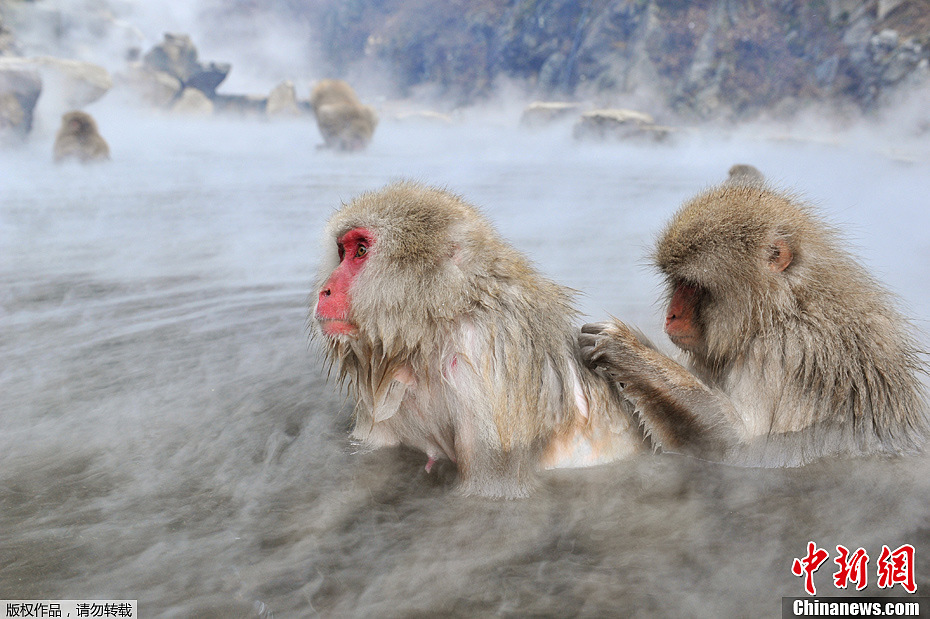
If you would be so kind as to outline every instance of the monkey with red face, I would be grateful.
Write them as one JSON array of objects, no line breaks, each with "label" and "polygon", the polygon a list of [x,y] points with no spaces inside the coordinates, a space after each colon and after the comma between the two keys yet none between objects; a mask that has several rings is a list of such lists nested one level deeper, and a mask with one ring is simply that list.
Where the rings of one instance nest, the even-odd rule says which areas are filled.
[{"label": "monkey with red face", "polygon": [[606,379],[584,367],[580,359],[569,291],[542,277],[523,255],[507,244],[476,209],[450,192],[402,181],[360,196],[332,216],[325,233],[330,245],[320,270],[314,315],[315,330],[342,379],[350,382],[356,401],[353,437],[371,448],[403,444],[426,453],[428,472],[439,458],[454,461],[463,493],[496,497],[524,497],[533,485],[537,469],[565,466],[584,466],[623,458],[644,448],[643,437],[628,408]]},{"label": "monkey with red face", "polygon": [[766,466],[797,465],[825,456],[911,453],[922,447],[928,432],[927,403],[921,377],[927,370],[907,322],[892,305],[886,292],[843,247],[837,235],[801,202],[754,179],[750,182],[728,181],[687,201],[661,234],[653,259],[668,283],[669,299],[664,331],[684,354],[684,366],[660,353],[640,335],[618,320],[584,326],[579,340],[588,363],[611,378],[635,409],[656,447],[716,460]]}]

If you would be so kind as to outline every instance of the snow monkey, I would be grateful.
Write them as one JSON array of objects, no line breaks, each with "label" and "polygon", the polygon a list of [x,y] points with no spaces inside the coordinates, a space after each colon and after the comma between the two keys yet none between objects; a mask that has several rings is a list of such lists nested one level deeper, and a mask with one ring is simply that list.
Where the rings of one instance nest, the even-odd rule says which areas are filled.
[{"label": "snow monkey", "polygon": [[756,183],[765,183],[765,177],[756,167],[749,164],[742,164],[738,163],[731,166],[728,171],[728,182]]},{"label": "snow monkey", "polygon": [[653,258],[667,284],[669,299],[664,331],[684,354],[684,366],[663,355],[620,320],[583,326],[580,342],[587,362],[612,378],[622,395],[633,404],[646,432],[659,448],[709,459],[764,466],[796,466],[824,456],[909,453],[918,450],[927,435],[928,420],[924,388],[920,379],[927,372],[909,324],[895,309],[887,291],[863,269],[855,252],[849,252],[838,235],[799,199],[759,183],[724,183],[687,201],[660,235]]},{"label": "snow monkey", "polygon": [[377,114],[373,108],[362,104],[349,84],[341,80],[325,79],[316,84],[311,93],[310,102],[317,120],[319,130],[325,141],[325,147],[345,151],[354,151],[363,150],[370,142],[378,122]]},{"label": "snow monkey", "polygon": [[73,159],[84,163],[109,159],[110,151],[107,143],[100,134],[95,121],[91,115],[82,111],[71,111],[64,114],[62,118],[62,124],[56,136],[53,151],[55,162]]},{"label": "snow monkey", "polygon": [[327,225],[325,256],[318,276],[313,335],[323,338],[330,361],[336,365],[341,380],[348,380],[356,401],[352,436],[369,448],[402,444],[426,453],[428,472],[439,458],[455,462],[461,489],[465,494],[512,498],[528,495],[538,469],[590,465],[622,458],[645,449],[643,436],[629,409],[607,380],[582,364],[570,292],[537,273],[526,257],[506,243],[476,208],[449,192],[411,182],[399,182],[358,197],[333,215]]}]

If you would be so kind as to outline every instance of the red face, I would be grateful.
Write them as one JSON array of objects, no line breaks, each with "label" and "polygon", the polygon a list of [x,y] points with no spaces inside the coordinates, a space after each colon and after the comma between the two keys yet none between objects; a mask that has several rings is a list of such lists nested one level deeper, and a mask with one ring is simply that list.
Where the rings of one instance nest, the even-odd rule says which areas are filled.
[{"label": "red face", "polygon": [[674,292],[667,311],[665,326],[665,331],[675,345],[687,351],[693,351],[700,347],[703,336],[700,325],[697,321],[698,308],[702,294],[698,287],[684,283],[680,283]]},{"label": "red face", "polygon": [[320,290],[315,315],[324,334],[331,337],[342,335],[353,337],[357,335],[359,329],[351,320],[351,292],[355,279],[368,258],[370,251],[375,243],[375,236],[366,228],[354,228],[337,239],[337,244],[340,262]]}]

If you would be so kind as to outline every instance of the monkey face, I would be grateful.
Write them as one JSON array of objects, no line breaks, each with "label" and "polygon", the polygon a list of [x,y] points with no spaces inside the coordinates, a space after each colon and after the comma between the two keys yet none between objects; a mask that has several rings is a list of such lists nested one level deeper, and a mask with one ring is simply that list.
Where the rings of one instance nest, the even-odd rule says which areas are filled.
[{"label": "monkey face", "polygon": [[63,120],[67,132],[73,135],[83,135],[92,131],[93,127],[90,120],[82,112],[72,112],[64,115]]},{"label": "monkey face", "polygon": [[666,314],[665,331],[675,345],[686,351],[693,352],[702,347],[703,343],[703,330],[698,319],[700,306],[705,294],[699,286],[680,281],[675,288]]},{"label": "monkey face", "polygon": [[358,336],[358,328],[351,318],[351,291],[358,275],[368,259],[371,248],[375,245],[375,235],[367,229],[359,227],[348,231],[339,237],[336,241],[339,259],[339,263],[319,292],[315,313],[315,318],[319,323],[324,334],[330,337],[345,336],[354,337]]}]

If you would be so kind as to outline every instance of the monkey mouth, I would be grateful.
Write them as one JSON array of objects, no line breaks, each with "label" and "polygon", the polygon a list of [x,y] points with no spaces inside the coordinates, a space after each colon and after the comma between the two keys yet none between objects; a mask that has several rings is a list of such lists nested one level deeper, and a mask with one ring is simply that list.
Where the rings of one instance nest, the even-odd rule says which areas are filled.
[{"label": "monkey mouth", "polygon": [[347,320],[333,319],[317,319],[324,336],[331,337],[347,336],[353,338],[358,336],[358,327]]},{"label": "monkey mouth", "polygon": [[685,351],[692,352],[700,345],[699,338],[691,335],[669,335],[669,338],[675,346]]}]

